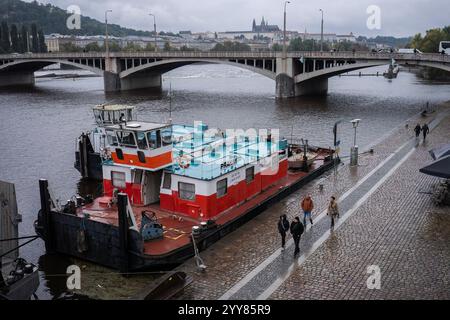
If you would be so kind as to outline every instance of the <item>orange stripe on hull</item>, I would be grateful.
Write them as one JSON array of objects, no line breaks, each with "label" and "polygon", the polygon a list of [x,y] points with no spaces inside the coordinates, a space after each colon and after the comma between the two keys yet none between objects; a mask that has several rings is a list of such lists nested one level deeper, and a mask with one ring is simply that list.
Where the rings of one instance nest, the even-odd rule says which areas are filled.
[{"label": "orange stripe on hull", "polygon": [[145,157],[146,162],[142,163],[139,159],[137,155],[123,154],[124,158],[123,160],[119,159],[116,152],[112,152],[112,159],[115,164],[120,164],[133,166],[146,168],[151,169],[155,169],[170,165],[172,164],[172,152],[168,152],[152,157]]}]

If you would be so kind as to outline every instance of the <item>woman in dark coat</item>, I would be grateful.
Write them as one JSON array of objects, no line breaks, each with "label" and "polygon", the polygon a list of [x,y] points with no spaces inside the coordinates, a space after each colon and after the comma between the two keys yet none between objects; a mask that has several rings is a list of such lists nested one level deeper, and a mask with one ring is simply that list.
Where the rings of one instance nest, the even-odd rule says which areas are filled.
[{"label": "woman in dark coat", "polygon": [[285,248],[285,244],[286,234],[289,229],[290,225],[285,214],[284,214],[282,215],[281,215],[279,220],[278,223],[278,230],[281,236],[282,240],[282,250],[283,252]]}]

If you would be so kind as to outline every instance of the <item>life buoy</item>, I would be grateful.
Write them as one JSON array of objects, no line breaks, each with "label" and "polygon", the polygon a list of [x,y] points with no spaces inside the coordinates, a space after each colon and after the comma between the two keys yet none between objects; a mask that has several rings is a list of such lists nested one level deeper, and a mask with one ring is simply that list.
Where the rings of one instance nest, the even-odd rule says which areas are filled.
[{"label": "life buoy", "polygon": [[191,160],[191,158],[187,155],[182,155],[178,160],[178,164],[181,168],[186,169],[190,166]]}]

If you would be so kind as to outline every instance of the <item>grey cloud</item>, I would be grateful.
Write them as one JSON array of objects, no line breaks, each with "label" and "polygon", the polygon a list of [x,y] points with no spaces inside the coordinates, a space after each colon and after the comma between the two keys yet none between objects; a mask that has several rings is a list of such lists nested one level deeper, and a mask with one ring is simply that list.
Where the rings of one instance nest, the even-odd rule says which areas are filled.
[{"label": "grey cloud", "polygon": [[[153,21],[148,15],[149,11],[156,15],[158,30],[175,31],[183,30],[202,31],[217,31],[248,30],[251,26],[252,19],[256,18],[258,23],[263,15],[270,23],[277,24],[282,28],[283,20],[283,7],[284,1],[272,0],[211,0],[207,1],[195,0],[113,0],[103,1],[81,0],[43,0],[43,2],[53,4],[63,8],[74,4],[79,6],[83,14],[103,21],[105,8],[114,10],[109,16],[110,23],[116,23],[128,27],[145,30],[153,30]],[[352,32],[359,35],[384,35],[407,36],[435,27],[440,27],[450,24],[450,1],[446,0],[337,0],[333,1],[317,0],[312,1],[300,0],[292,0],[288,7],[288,29],[302,31],[306,28],[310,32],[320,32],[320,15],[319,8],[323,8],[325,15],[325,32],[347,33]],[[381,30],[369,30],[366,26],[367,15],[366,10],[369,5],[378,5],[381,10]]]}]

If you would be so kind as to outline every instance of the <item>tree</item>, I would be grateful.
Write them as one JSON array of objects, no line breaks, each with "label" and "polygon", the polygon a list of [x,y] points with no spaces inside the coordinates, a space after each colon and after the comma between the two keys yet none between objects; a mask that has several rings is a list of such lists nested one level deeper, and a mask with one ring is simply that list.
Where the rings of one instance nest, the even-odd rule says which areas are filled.
[{"label": "tree", "polygon": [[142,51],[142,47],[139,45],[132,42],[128,43],[123,49],[123,51],[131,52],[135,52]]},{"label": "tree", "polygon": [[16,53],[21,51],[20,48],[19,40],[18,35],[17,27],[14,23],[11,27],[10,33],[11,45],[12,52],[16,52]]},{"label": "tree", "polygon": [[37,28],[36,24],[33,23],[31,26],[31,31],[32,43],[31,50],[34,54],[35,53],[39,52],[39,40],[38,35]]},{"label": "tree", "polygon": [[21,46],[22,48],[22,52],[26,52],[30,51],[29,48],[29,37],[27,29],[25,25],[22,25],[21,31],[21,35],[20,40],[22,44]]},{"label": "tree", "polygon": [[155,47],[154,44],[151,43],[147,43],[144,49],[146,51],[155,51]]},{"label": "tree", "polygon": [[172,49],[172,48],[169,42],[165,42],[164,47],[164,51],[171,51]]},{"label": "tree", "polygon": [[80,52],[83,50],[80,47],[76,46],[71,42],[66,42],[68,43],[64,43],[60,44],[59,49],[62,52]]},{"label": "tree", "polygon": [[280,44],[276,43],[272,46],[272,50],[278,52],[282,51],[282,46]]},{"label": "tree", "polygon": [[218,43],[210,50],[213,51],[221,51],[225,52],[230,51],[251,51],[251,49],[249,45],[243,43],[237,42],[226,41],[222,44],[223,43]]},{"label": "tree", "polygon": [[84,49],[84,51],[89,52],[99,52],[103,51],[102,47],[99,46],[97,42],[94,42],[87,44]]},{"label": "tree", "polygon": [[9,53],[11,50],[10,46],[9,29],[7,24],[4,20],[1,24],[1,47],[4,53]]},{"label": "tree", "polygon": [[41,28],[38,33],[38,52],[45,53],[47,52],[47,46],[45,42],[45,37],[43,32]]}]

